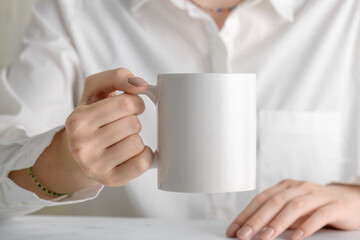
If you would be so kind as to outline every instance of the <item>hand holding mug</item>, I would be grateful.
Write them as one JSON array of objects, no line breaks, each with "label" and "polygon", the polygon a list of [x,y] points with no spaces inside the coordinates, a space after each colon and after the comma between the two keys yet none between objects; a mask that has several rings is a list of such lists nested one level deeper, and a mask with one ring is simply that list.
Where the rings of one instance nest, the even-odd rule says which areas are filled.
[{"label": "hand holding mug", "polygon": [[[121,186],[140,175],[148,169],[153,159],[153,155],[152,151],[149,147],[145,146],[139,134],[142,125],[136,116],[143,112],[145,108],[143,100],[139,96],[127,93],[116,95],[117,90],[135,94],[144,91],[147,87],[147,83],[143,80],[134,76],[130,71],[124,68],[108,71],[92,75],[86,79],[83,93],[79,104],[68,118],[65,125],[68,138],[68,145],[73,158],[81,170],[78,176],[83,176],[82,180],[87,179],[90,181],[95,181],[110,186]],[[128,83],[133,82],[135,85]]]},{"label": "hand holding mug", "polygon": [[[137,94],[144,93],[157,105],[158,127],[158,147],[157,151],[158,181],[159,189],[168,191],[205,193],[245,191],[255,189],[256,169],[256,76],[252,74],[224,74],[216,73],[174,74],[159,74],[157,86],[149,86],[143,79],[136,77],[127,69],[121,68],[92,75],[86,79],[82,96],[79,104],[67,119],[64,129],[55,134],[52,142],[39,157],[33,166],[34,173],[51,191],[59,193],[71,193],[99,183],[110,186],[121,186],[145,172],[150,166],[154,157],[152,150],[144,144],[139,134],[142,126],[136,116],[144,111],[144,102]],[[9,175],[15,182],[45,198],[51,198],[34,187],[28,180],[26,169],[14,171]],[[126,92],[118,96],[115,92],[119,90]]]}]

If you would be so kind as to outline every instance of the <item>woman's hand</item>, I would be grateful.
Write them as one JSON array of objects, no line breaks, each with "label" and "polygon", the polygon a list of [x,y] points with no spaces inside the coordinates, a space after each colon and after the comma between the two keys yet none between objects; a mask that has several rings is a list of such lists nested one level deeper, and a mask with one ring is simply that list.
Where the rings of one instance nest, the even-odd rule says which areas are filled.
[{"label": "woman's hand", "polygon": [[360,186],[344,185],[328,185],[324,186],[302,181],[290,180],[284,180],[275,186],[257,195],[239,216],[233,222],[227,230],[226,235],[229,237],[236,237],[241,240],[250,239],[259,232],[261,240],[273,239],[290,227],[295,230],[291,236],[292,240],[304,239],[318,230],[325,226],[329,226],[343,230],[353,230],[360,227]]},{"label": "woman's hand", "polygon": [[139,96],[125,93],[117,96],[115,91],[119,90],[131,93],[138,93],[144,91],[147,87],[147,83],[140,78],[136,78],[129,70],[122,68],[114,70],[100,73],[90,76],[86,79],[82,97],[78,106],[68,118],[65,125],[68,139],[68,145],[74,159],[85,176],[98,182],[110,186],[121,186],[140,175],[149,168],[153,158],[153,154],[150,148],[145,146],[139,134],[141,126],[137,116],[143,112],[145,108],[143,100]]},{"label": "woman's hand", "polygon": [[[141,126],[137,116],[143,112],[145,108],[143,100],[139,96],[128,93],[139,93],[147,89],[147,84],[143,79],[136,77],[128,70],[124,68],[108,71],[89,76],[86,80],[82,96],[79,104],[67,119],[65,127],[55,135],[52,142],[41,154],[33,166],[33,172],[39,182],[51,191],[59,193],[71,193],[100,183],[110,186],[121,186],[145,172],[151,164],[153,157],[152,150],[144,144],[139,134]],[[20,186],[35,193],[41,198],[50,199],[55,197],[44,192],[34,184],[26,169],[10,172],[9,177]],[[124,94],[116,95],[117,90],[128,92]]]}]

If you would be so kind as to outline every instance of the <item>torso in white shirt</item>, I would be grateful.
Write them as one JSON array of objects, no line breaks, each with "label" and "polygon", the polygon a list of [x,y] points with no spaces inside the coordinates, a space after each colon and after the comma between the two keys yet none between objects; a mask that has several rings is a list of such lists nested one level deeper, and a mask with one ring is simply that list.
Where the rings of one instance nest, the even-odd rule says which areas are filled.
[{"label": "torso in white shirt", "polygon": [[[92,214],[122,214],[121,203],[126,197],[138,215],[153,217],[231,218],[235,216],[256,193],[275,184],[286,177],[323,184],[333,181],[348,181],[351,176],[360,175],[360,154],[356,147],[360,145],[359,107],[360,61],[360,5],[358,0],[291,0],[285,2],[280,0],[246,0],[229,16],[220,32],[210,17],[185,0],[156,0],[142,1],[96,0],[91,1],[58,1],[59,7],[55,15],[52,1],[40,5],[36,8],[59,34],[63,34],[71,44],[79,60],[76,74],[71,75],[74,66],[70,64],[62,70],[70,76],[63,74],[64,83],[59,83],[60,89],[46,83],[45,79],[40,80],[44,89],[56,99],[56,90],[67,89],[67,83],[72,85],[72,99],[58,99],[76,103],[80,96],[84,79],[79,77],[73,80],[73,76],[86,76],[112,68],[125,67],[154,85],[157,73],[174,72],[207,72],[256,73],[258,78],[258,191],[245,193],[211,194],[188,194],[157,191],[156,170],[150,170],[121,189],[105,189],[98,199],[80,206],[67,206],[72,213],[86,212]],[[145,96],[146,110],[140,117],[143,126],[141,134],[146,144],[156,149],[155,107]],[[50,111],[42,117],[49,129],[64,121],[72,109],[68,108],[55,113]],[[11,83],[16,92],[28,102],[34,97],[24,92],[30,89],[21,89],[24,80],[16,80]],[[38,85],[34,84],[29,87],[39,97],[41,90]],[[59,43],[51,42],[55,50]],[[35,33],[30,34],[31,38],[36,38]],[[44,73],[43,78],[49,77]]]}]

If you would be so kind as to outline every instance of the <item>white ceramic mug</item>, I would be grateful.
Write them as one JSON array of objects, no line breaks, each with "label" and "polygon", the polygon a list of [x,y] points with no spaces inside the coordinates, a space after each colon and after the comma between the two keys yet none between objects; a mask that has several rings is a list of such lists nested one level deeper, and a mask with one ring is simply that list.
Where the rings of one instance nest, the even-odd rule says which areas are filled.
[{"label": "white ceramic mug", "polygon": [[143,94],[147,95],[157,106],[158,146],[155,159],[158,170],[158,188],[162,190],[178,192],[211,193],[245,191],[255,189],[256,185],[256,74],[191,73],[187,74],[158,74],[157,86],[150,86]]}]

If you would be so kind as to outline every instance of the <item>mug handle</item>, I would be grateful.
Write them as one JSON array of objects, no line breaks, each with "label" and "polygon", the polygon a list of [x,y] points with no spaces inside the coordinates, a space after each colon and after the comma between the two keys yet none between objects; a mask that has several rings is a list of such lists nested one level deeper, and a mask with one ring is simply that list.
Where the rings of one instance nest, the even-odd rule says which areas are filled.
[{"label": "mug handle", "polygon": [[[158,99],[157,90],[157,86],[155,85],[148,85],[148,87],[144,92],[138,93],[141,94],[145,95],[156,105]],[[158,150],[155,150],[154,154],[154,158],[150,167],[150,169],[157,168],[158,158]]]}]

